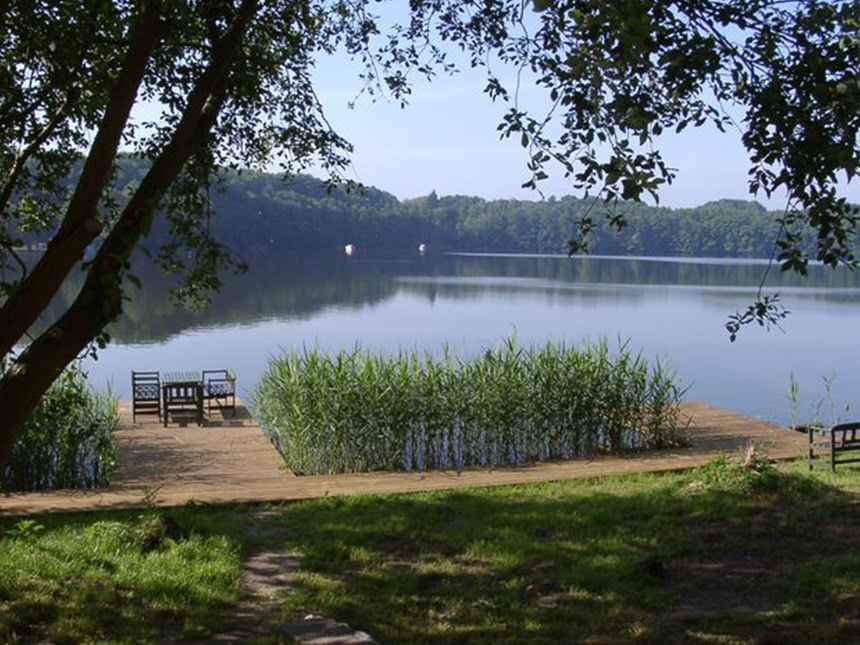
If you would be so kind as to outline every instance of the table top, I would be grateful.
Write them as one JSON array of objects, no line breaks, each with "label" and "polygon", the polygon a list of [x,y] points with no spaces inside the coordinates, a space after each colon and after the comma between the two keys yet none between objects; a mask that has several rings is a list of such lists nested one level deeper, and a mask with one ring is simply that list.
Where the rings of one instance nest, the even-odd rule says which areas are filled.
[{"label": "table top", "polygon": [[201,383],[201,376],[199,372],[189,371],[179,371],[177,372],[166,372],[162,379],[162,385],[164,386],[182,384],[197,384]]}]

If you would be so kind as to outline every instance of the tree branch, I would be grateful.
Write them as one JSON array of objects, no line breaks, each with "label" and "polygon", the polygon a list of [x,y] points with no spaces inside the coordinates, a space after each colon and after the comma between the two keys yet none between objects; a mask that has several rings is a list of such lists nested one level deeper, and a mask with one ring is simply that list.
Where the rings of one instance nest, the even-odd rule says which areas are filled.
[{"label": "tree branch", "polygon": [[[60,61],[59,78],[43,82],[36,92],[34,98],[23,107],[24,95],[17,86],[9,89],[0,105],[0,127],[11,130],[18,123],[23,125],[38,110],[48,97],[58,93],[63,96],[63,105],[55,111],[55,115],[71,108],[76,91],[74,86],[81,80],[75,77],[80,74],[84,61],[96,37],[99,20],[99,3],[92,3],[88,16],[89,34],[82,41],[79,56],[74,64],[66,66],[64,61]],[[0,213],[6,205],[5,200],[0,200]],[[3,13],[0,9],[0,32],[2,32],[2,21]],[[29,63],[22,63],[22,70],[26,70]],[[9,190],[14,191],[14,182],[6,182],[13,184]],[[16,114],[12,114],[15,107],[17,107]],[[30,157],[35,150],[25,156]],[[56,129],[56,124],[49,129]],[[51,111],[45,107],[46,113]],[[39,138],[38,134],[34,139]]]},{"label": "tree branch", "polygon": [[4,182],[0,196],[0,213],[5,211],[16,184],[26,166],[28,160],[51,135],[59,124],[74,101],[74,94],[70,88],[66,95],[66,99],[37,135],[19,152]]},{"label": "tree branch", "polygon": [[159,0],[141,0],[141,11],[133,28],[129,49],[123,62],[118,81],[112,90],[106,109],[59,231],[52,239],[45,253],[27,277],[11,295],[0,311],[0,356],[7,354],[44,309],[86,248],[102,231],[102,224],[97,218],[96,208],[110,174],[122,134],[142,80],[146,65],[158,39]]}]

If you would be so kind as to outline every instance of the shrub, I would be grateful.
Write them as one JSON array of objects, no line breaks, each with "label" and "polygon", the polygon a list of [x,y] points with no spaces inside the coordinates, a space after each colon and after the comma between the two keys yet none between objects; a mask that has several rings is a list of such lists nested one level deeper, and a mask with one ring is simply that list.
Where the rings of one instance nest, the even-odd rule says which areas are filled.
[{"label": "shrub", "polygon": [[46,393],[25,426],[14,447],[11,459],[0,477],[0,485],[3,491],[40,491],[67,488],[95,488],[107,485],[114,463],[114,451],[113,435],[118,423],[117,403],[110,396],[94,392],[87,383],[86,375],[79,366],[73,365],[66,369]]},{"label": "shrub", "polygon": [[289,351],[273,360],[251,397],[256,415],[294,473],[337,473],[383,469],[412,470],[525,463],[633,449],[664,447],[676,443],[680,393],[673,376],[659,365],[650,370],[645,359],[622,348],[612,357],[605,341],[578,349],[559,343],[523,350],[512,339],[468,362],[456,359],[446,348],[440,357],[402,352],[395,355],[374,354],[358,349],[331,357],[316,350]]}]

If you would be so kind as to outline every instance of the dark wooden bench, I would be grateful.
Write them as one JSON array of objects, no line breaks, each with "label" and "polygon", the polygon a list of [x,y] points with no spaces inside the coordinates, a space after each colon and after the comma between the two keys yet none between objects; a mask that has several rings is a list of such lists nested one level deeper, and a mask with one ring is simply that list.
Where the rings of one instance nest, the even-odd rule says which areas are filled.
[{"label": "dark wooden bench", "polygon": [[[829,426],[814,424],[798,427],[797,430],[804,430],[808,433],[809,443],[809,471],[813,469],[816,461],[821,457],[827,457],[831,470],[835,471],[837,464],[860,463],[860,455],[853,455],[849,453],[860,453],[860,422],[850,422]],[[816,449],[825,449],[824,454],[816,454]],[[840,456],[848,452],[848,458],[840,458]]]}]

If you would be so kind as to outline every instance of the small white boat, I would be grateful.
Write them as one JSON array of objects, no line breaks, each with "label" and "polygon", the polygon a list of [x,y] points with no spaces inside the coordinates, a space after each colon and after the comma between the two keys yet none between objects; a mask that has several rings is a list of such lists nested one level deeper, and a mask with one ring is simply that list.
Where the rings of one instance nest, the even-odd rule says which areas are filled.
[{"label": "small white boat", "polygon": [[344,246],[344,251],[347,256],[352,256],[355,252],[356,248],[354,244],[348,244]]},{"label": "small white boat", "polygon": [[420,243],[418,246],[418,250],[419,254],[424,255],[426,252],[427,247],[425,243]]}]

